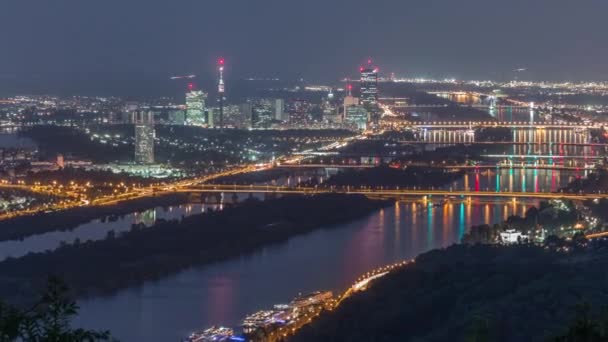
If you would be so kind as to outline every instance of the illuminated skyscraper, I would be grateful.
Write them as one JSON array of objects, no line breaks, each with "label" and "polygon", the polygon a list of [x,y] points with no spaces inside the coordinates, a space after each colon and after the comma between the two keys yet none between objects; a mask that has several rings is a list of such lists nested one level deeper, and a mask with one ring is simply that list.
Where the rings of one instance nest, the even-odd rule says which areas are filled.
[{"label": "illuminated skyscraper", "polygon": [[253,107],[251,103],[247,102],[242,104],[239,107],[241,119],[240,118],[241,124],[242,128],[252,128],[254,120],[253,115]]},{"label": "illuminated skyscraper", "polygon": [[347,107],[344,122],[351,125],[356,126],[356,128],[360,130],[364,130],[367,128],[367,124],[369,119],[367,110],[363,106],[357,105],[352,105]]},{"label": "illuminated skyscraper", "polygon": [[275,99],[274,102],[274,119],[279,121],[283,121],[286,119],[284,113],[284,109],[285,105],[283,99]]},{"label": "illuminated skyscraper", "polygon": [[154,140],[155,136],[154,123],[154,114],[150,111],[137,111],[133,113],[133,121],[135,125],[135,162],[138,164],[154,164]]},{"label": "illuminated skyscraper", "polygon": [[292,99],[289,104],[289,122],[294,125],[306,125],[310,121],[308,113],[309,113],[309,105],[305,100],[301,99]]},{"label": "illuminated skyscraper", "polygon": [[360,67],[360,102],[368,112],[373,122],[377,122],[379,113],[378,100],[378,68],[374,67],[371,60],[368,60],[367,67]]},{"label": "illuminated skyscraper", "polygon": [[359,105],[359,98],[355,97],[352,96],[352,86],[351,84],[347,84],[347,95],[344,97],[343,102],[343,106],[342,119],[344,120],[346,117],[346,112],[347,114],[348,107],[355,105]]},{"label": "illuminated skyscraper", "polygon": [[205,116],[205,101],[208,95],[202,91],[198,90],[194,90],[194,87],[191,83],[189,86],[189,90],[186,94],[186,123],[193,125],[202,125],[206,123]]}]

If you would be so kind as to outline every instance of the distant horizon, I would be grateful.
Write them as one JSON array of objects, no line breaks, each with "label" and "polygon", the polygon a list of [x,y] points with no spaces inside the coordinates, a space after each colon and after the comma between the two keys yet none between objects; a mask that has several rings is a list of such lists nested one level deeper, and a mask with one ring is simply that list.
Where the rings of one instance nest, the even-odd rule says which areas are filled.
[{"label": "distant horizon", "polygon": [[3,49],[0,59],[0,89],[3,93],[32,89],[37,92],[73,93],[77,91],[135,95],[138,85],[144,94],[156,95],[148,80],[192,73],[214,80],[218,58],[226,58],[226,79],[239,79],[257,75],[292,80],[302,78],[314,82],[329,82],[355,75],[359,66],[371,58],[381,73],[430,77],[505,81],[514,78],[515,70],[527,69],[518,73],[519,79],[555,81],[608,81],[608,46],[606,42],[605,14],[608,10],[608,1],[534,0],[472,0],[461,2],[451,0],[409,1],[378,0],[371,3],[362,0],[336,1],[318,0],[296,1],[258,0],[193,1],[134,0],[130,1],[109,0],[94,2],[75,0],[21,0],[5,2],[0,13],[0,39]]},{"label": "distant horizon", "polygon": [[[85,73],[72,76],[71,80],[61,79],[63,75],[57,75],[53,80],[40,74],[31,78],[12,76],[0,73],[0,96],[5,97],[24,95],[74,96],[108,96],[146,98],[156,98],[166,96],[172,97],[186,91],[188,82],[192,82],[200,88],[210,93],[215,93],[216,80],[209,76],[197,77],[191,80],[170,80],[170,77],[178,74],[164,75],[131,75],[124,73],[117,75],[113,75],[112,79],[107,79],[108,74],[97,74]],[[294,77],[283,78],[271,75],[247,75],[240,77],[234,77],[229,74],[226,78],[228,94],[232,85],[250,82],[276,82],[284,86],[300,84],[305,85],[322,85],[339,87],[344,84],[339,77],[334,80],[311,79]],[[519,82],[550,83],[573,83],[577,84],[588,83],[608,83],[608,80],[593,79],[561,80],[531,79],[509,79],[501,80],[489,78],[476,78],[472,77],[458,78],[451,76],[405,75],[394,74],[396,79],[422,79],[440,81],[453,79],[457,81],[467,82],[472,81],[486,81],[498,83]],[[356,82],[357,78],[354,72],[351,80]],[[390,74],[381,74],[381,77],[389,78]]]}]

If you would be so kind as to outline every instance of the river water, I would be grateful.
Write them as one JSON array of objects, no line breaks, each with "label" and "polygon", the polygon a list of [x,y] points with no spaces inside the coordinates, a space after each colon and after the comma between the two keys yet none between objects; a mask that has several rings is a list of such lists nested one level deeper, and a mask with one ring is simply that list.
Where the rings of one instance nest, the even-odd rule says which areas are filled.
[{"label": "river water", "polygon": [[99,219],[80,225],[71,230],[63,231],[55,231],[27,237],[21,240],[0,241],[0,261],[10,257],[17,258],[25,255],[29,253],[43,252],[49,250],[53,250],[66,243],[71,244],[77,239],[82,242],[99,240],[106,238],[109,232],[113,231],[117,236],[123,232],[129,231],[133,225],[142,225],[146,227],[152,226],[156,220],[162,219],[167,220],[179,220],[183,217],[204,212],[210,208],[217,210],[219,206],[215,205],[191,204],[163,208],[159,207],[141,212],[137,212],[121,216],[113,220],[109,218]]},{"label": "river water", "polygon": [[[447,246],[459,241],[471,225],[499,222],[514,214],[522,215],[530,206],[537,205],[537,201],[513,201],[509,199],[473,199],[469,201],[453,198],[437,207],[430,202],[401,201],[388,208],[374,212],[365,218],[295,237],[280,245],[269,246],[249,255],[181,272],[162,280],[146,282],[142,286],[123,290],[114,295],[80,300],[81,311],[74,325],[97,329],[108,329],[122,341],[176,341],[193,331],[218,324],[236,327],[245,315],[278,303],[287,302],[299,293],[325,289],[340,292],[352,284],[358,276],[376,267],[415,257],[422,252]],[[0,241],[0,259],[9,256],[17,257],[28,253],[55,249],[63,242],[70,243],[77,238],[82,241],[104,239],[111,230],[117,234],[130,229],[132,224],[152,225],[156,219],[176,219],[205,211],[210,205],[191,204],[164,208],[157,208],[120,217],[115,220],[97,220],[81,225],[70,231],[54,232],[29,237],[19,241]],[[555,190],[583,174],[565,171],[502,169],[468,173],[464,178],[449,185],[455,189],[494,189],[498,186],[498,190]],[[304,179],[326,177],[335,170],[310,170],[301,175],[278,182],[295,185]]]},{"label": "river water", "polygon": [[[287,302],[299,293],[320,290],[344,291],[358,276],[374,268],[414,257],[428,250],[445,247],[459,241],[471,225],[499,222],[514,214],[522,215],[530,206],[538,205],[537,201],[515,201],[503,199],[474,199],[470,201],[453,199],[439,206],[428,203],[407,201],[397,202],[390,207],[371,213],[368,217],[295,237],[282,244],[265,247],[255,253],[205,266],[190,269],[158,281],[149,281],[139,287],[122,290],[113,295],[80,300],[80,311],[74,325],[97,329],[109,329],[120,341],[178,341],[193,331],[217,324],[237,327],[244,316],[277,303]],[[0,241],[0,259],[53,249],[66,242],[104,239],[111,230],[118,234],[130,230],[132,224],[152,225],[156,219],[176,219],[206,210],[206,205],[192,204],[129,214],[112,221],[97,220],[81,225],[70,231],[48,233],[29,237],[19,241]],[[586,176],[585,172],[538,170],[501,169],[468,173],[464,178],[447,186],[456,189],[503,191],[554,191],[564,186],[574,178]],[[294,185],[313,177],[328,178],[336,170],[319,170],[276,181],[276,185]]]},{"label": "river water", "polygon": [[[156,220],[178,220],[183,217],[204,212],[210,209],[217,210],[222,209],[221,205],[208,204],[215,200],[233,202],[233,195],[226,194],[222,196],[210,195],[205,197],[205,204],[195,203],[163,208],[159,207],[141,212],[137,212],[118,217],[113,220],[106,218],[89,222],[78,226],[73,229],[64,231],[56,231],[30,236],[20,240],[0,241],[0,261],[10,257],[17,258],[32,252],[42,252],[55,249],[64,244],[70,244],[77,240],[81,242],[105,239],[112,230],[117,235],[123,232],[129,231],[134,224],[148,227],[154,224]],[[487,170],[470,171],[461,178],[443,187],[451,190],[492,191],[555,192],[576,178],[586,177],[590,170],[574,171],[537,170],[529,169],[491,169]],[[273,185],[279,185],[294,186],[300,183],[314,178],[321,181],[334,174],[337,170],[317,169],[293,172],[297,175],[269,182]],[[247,198],[249,194],[241,194],[237,197],[240,202]],[[255,194],[258,199],[264,199],[263,195]]]},{"label": "river water", "polygon": [[400,260],[412,258],[425,251],[448,246],[460,240],[471,225],[504,220],[509,214],[522,214],[528,207],[539,204],[534,201],[474,200],[470,201],[452,202],[439,206],[413,202],[397,202],[391,207],[377,211],[365,218],[331,227],[293,238],[285,243],[264,248],[253,254],[185,271],[159,281],[146,282],[143,286],[124,290],[110,296],[93,298],[80,301],[81,311],[75,325],[91,328],[108,329],[121,341],[177,341],[192,331],[217,324],[236,327],[245,315],[278,303],[287,302],[299,293],[325,289],[340,292],[352,284],[358,276],[374,268]]}]

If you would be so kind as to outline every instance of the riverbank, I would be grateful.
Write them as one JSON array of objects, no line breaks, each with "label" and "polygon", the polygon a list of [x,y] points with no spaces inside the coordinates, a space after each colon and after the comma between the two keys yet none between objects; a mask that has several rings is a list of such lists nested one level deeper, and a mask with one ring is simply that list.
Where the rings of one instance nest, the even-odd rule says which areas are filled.
[{"label": "riverbank", "polygon": [[31,254],[18,259],[9,259],[0,263],[0,294],[12,302],[25,303],[38,288],[44,284],[48,273],[63,277],[77,296],[89,296],[113,292],[119,289],[138,285],[147,280],[159,279],[195,265],[201,265],[252,252],[263,246],[284,242],[293,236],[363,217],[393,202],[370,200],[363,196],[326,194],[310,197],[299,196],[263,201],[248,201],[241,205],[218,212],[211,212],[184,218],[180,223],[172,221],[160,222],[149,228],[141,230],[136,229],[117,237],[111,237],[105,240],[64,246],[52,252]]},{"label": "riverbank", "polygon": [[288,341],[443,341],[465,341],[478,336],[481,328],[488,341],[541,341],[564,332],[576,313],[575,307],[582,302],[592,303],[596,311],[608,304],[608,297],[603,290],[608,284],[604,271],[608,264],[607,241],[594,241],[566,251],[553,251],[537,246],[456,245],[442,250],[436,250],[420,255],[415,263],[379,279],[369,290],[345,300],[336,311],[323,315]]},{"label": "riverbank", "polygon": [[95,206],[79,207],[56,212],[41,213],[13,218],[0,221],[0,241],[24,239],[29,236],[56,231],[64,231],[71,230],[82,224],[98,219],[106,217],[116,217],[157,207],[161,207],[184,204],[188,202],[188,196],[185,194],[169,194],[153,197],[148,197],[139,199],[122,201],[116,204],[104,206]]}]

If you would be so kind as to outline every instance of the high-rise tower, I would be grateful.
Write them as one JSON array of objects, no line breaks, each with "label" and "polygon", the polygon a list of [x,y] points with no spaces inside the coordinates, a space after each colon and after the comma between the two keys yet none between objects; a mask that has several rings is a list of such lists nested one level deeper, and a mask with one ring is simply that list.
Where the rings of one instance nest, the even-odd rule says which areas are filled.
[{"label": "high-rise tower", "polygon": [[203,125],[205,122],[205,101],[207,97],[207,94],[199,90],[195,90],[194,86],[191,82],[188,87],[188,91],[186,94],[186,123],[193,125]]},{"label": "high-rise tower", "polygon": [[374,67],[370,58],[365,68],[364,66],[360,67],[360,103],[363,105],[370,115],[371,119],[376,124],[379,118],[378,95],[378,68]]},{"label": "high-rise tower", "polygon": [[225,63],[224,58],[220,58],[218,61],[219,80],[218,85],[219,109],[220,107],[219,118],[219,128],[222,129],[223,127],[224,97],[225,89],[224,78],[223,80],[224,65]]},{"label": "high-rise tower", "polygon": [[132,119],[135,126],[135,162],[138,164],[154,164],[154,141],[155,137],[154,124],[154,114],[150,111],[136,111],[132,113]]},{"label": "high-rise tower", "polygon": [[347,91],[347,95],[344,97],[343,102],[343,106],[342,119],[344,120],[346,117],[348,109],[350,106],[354,106],[359,105],[359,98],[353,97],[352,94],[352,86],[349,82],[346,87]]}]

